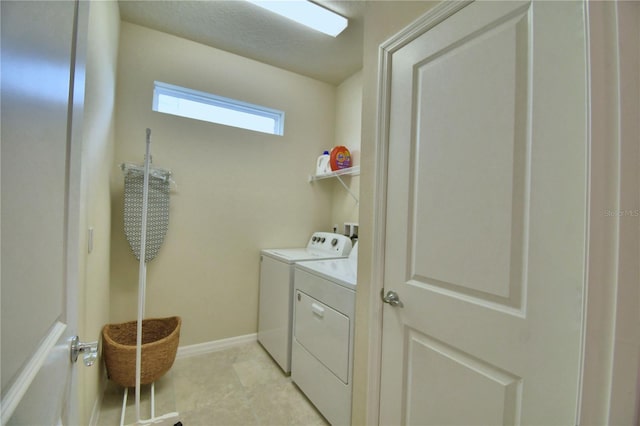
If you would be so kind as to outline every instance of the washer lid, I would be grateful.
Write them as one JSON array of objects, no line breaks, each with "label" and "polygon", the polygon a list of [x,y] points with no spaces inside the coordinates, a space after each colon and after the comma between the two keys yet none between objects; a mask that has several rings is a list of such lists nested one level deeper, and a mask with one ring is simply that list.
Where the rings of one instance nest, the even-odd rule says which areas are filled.
[{"label": "washer lid", "polygon": [[265,249],[260,252],[262,254],[290,264],[300,261],[304,261],[328,259],[333,259],[345,256],[339,256],[334,253],[326,253],[328,252],[307,248],[285,248],[283,249]]}]

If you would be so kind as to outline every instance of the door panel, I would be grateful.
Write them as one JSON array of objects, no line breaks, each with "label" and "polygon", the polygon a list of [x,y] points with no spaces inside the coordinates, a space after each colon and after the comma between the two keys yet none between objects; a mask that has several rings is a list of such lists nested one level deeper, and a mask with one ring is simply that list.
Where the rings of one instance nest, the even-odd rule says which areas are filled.
[{"label": "door panel", "polygon": [[[470,355],[459,351],[414,330],[409,330],[405,339],[408,343],[407,356],[408,373],[411,383],[408,387],[408,401],[407,424],[461,425],[482,424],[486,425],[515,424],[518,417],[518,405],[521,389],[521,379]],[[450,409],[452,400],[461,408],[452,412]]]},{"label": "door panel", "polygon": [[[415,283],[435,285],[455,293],[510,306],[519,306],[522,283],[523,212],[526,208],[524,189],[527,168],[525,164],[528,141],[526,126],[530,112],[526,103],[528,88],[527,12],[523,11],[506,23],[493,22],[491,26],[461,41],[415,66],[417,93],[413,109],[416,123],[410,202],[413,206],[410,219],[416,228],[410,235],[411,278]],[[462,125],[452,126],[451,120]],[[516,99],[521,102],[516,109]],[[447,85],[439,84],[446,79]]]},{"label": "door panel", "polygon": [[409,31],[388,43],[387,77],[390,84],[384,289],[396,291],[405,307],[384,305],[383,334],[380,424],[574,424],[576,417],[581,351],[586,215],[586,100],[584,10],[581,2],[477,2],[466,6],[442,4]]}]

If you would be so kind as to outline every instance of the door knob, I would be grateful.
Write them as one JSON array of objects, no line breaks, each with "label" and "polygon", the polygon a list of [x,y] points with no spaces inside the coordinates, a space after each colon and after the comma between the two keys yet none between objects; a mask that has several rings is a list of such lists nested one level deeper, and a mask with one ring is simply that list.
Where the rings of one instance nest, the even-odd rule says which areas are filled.
[{"label": "door knob", "polygon": [[402,302],[401,302],[397,293],[393,291],[388,291],[385,297],[384,293],[384,289],[382,289],[381,293],[381,297],[384,303],[387,303],[394,307],[397,306],[402,307],[404,306]]},{"label": "door knob", "polygon": [[89,367],[94,364],[98,357],[98,341],[88,343],[80,342],[79,337],[75,336],[71,341],[70,350],[71,363],[75,363],[80,353],[84,354],[83,355],[83,362],[85,366]]}]

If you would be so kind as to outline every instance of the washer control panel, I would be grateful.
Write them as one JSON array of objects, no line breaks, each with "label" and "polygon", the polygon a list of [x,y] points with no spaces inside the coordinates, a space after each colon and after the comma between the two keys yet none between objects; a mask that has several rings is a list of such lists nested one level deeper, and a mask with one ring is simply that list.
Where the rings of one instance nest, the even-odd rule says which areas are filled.
[{"label": "washer control panel", "polygon": [[328,253],[334,253],[339,256],[348,256],[352,247],[352,242],[349,237],[341,234],[325,232],[315,232],[311,237],[306,248],[319,250]]}]

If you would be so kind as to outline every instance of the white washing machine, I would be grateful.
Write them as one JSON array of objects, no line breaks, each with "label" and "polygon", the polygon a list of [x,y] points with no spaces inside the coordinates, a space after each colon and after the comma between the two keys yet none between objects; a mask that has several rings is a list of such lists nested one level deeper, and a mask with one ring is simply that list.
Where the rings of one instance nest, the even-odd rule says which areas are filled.
[{"label": "white washing machine", "polygon": [[321,232],[314,232],[305,248],[265,249],[261,251],[259,309],[258,340],[283,370],[287,375],[291,370],[291,359],[294,271],[294,265],[300,261],[317,261],[325,259],[345,258],[351,251],[352,243],[349,237],[340,234]]},{"label": "white washing machine", "polygon": [[294,285],[295,294],[291,376],[293,381],[332,425],[349,425],[351,421],[354,327],[355,315],[355,293],[357,278],[357,242],[348,258],[313,262],[296,263]]}]

